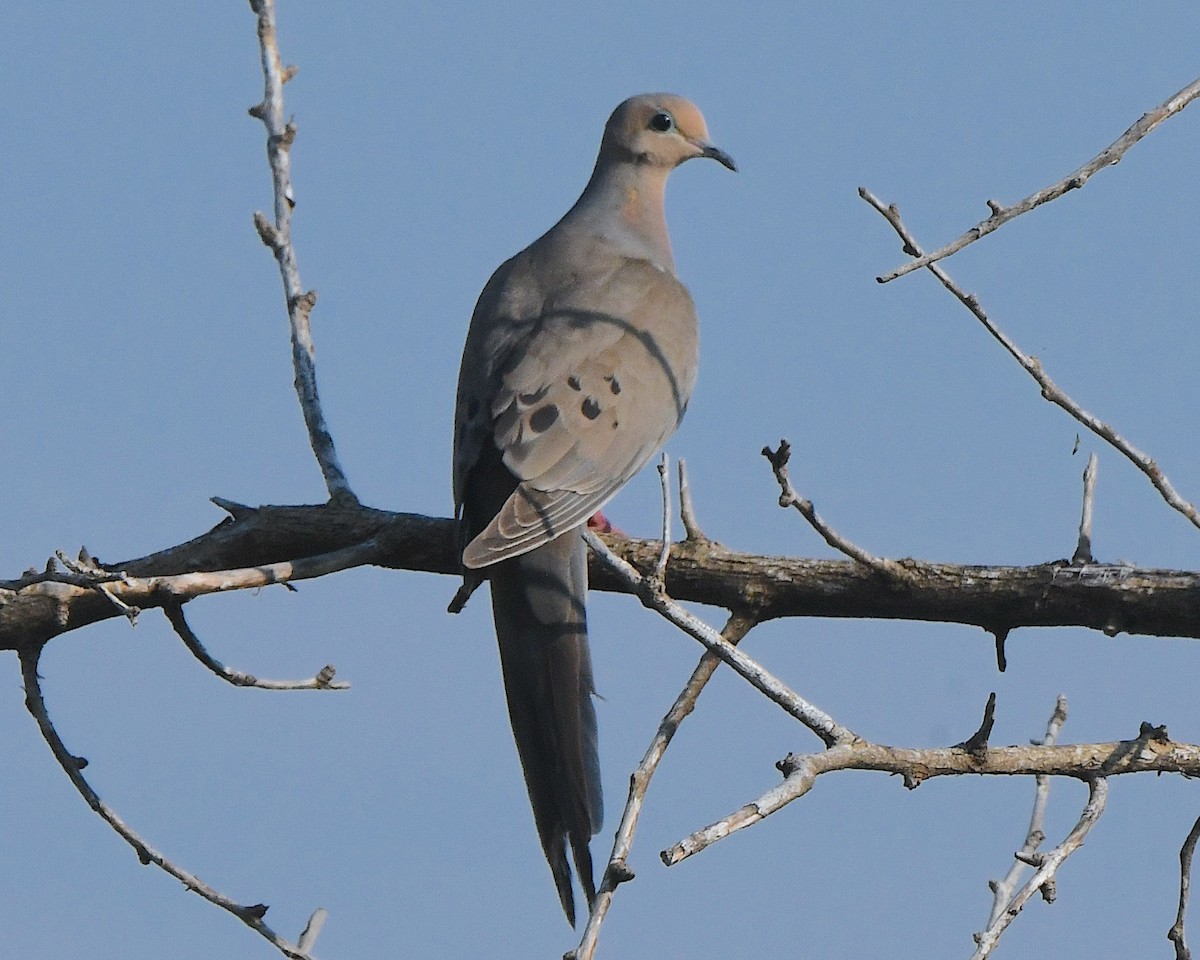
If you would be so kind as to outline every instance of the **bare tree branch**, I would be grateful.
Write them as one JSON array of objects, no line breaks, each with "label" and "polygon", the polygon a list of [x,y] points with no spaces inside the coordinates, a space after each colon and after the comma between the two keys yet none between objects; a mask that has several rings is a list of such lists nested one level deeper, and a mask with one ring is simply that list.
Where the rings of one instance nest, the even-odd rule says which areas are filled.
[{"label": "bare tree branch", "polygon": [[310,917],[297,943],[298,949],[302,952],[309,952],[313,948],[318,937],[328,916],[328,911],[324,908],[317,908]]},{"label": "bare tree branch", "polygon": [[677,464],[680,502],[680,517],[688,540],[705,542],[709,539],[703,532],[696,517],[685,460],[679,457]]},{"label": "bare tree branch", "polygon": [[243,905],[222,894],[174,863],[147,843],[102,800],[82,775],[86,761],[69,753],[57,732],[46,709],[37,670],[41,647],[29,647],[20,650],[20,661],[27,706],[57,761],[88,805],[124,840],[132,847],[143,865],[153,864],[180,881],[188,889],[236,917],[271,943],[285,956],[294,960],[312,960],[308,953],[280,936],[261,920],[268,908],[265,904]]},{"label": "bare tree branch", "polygon": [[983,960],[990,955],[997,945],[1000,937],[1035,892],[1046,889],[1055,882],[1058,870],[1064,861],[1082,845],[1087,835],[1103,813],[1107,802],[1107,780],[1103,775],[1088,779],[1089,797],[1078,822],[1061,844],[1039,859],[1040,864],[1033,875],[1014,896],[1006,908],[985,931],[975,936],[977,948],[971,960]]},{"label": "bare tree branch", "polygon": [[284,120],[283,86],[298,72],[295,66],[283,67],[279,51],[275,19],[274,0],[249,0],[258,21],[258,34],[265,87],[263,100],[249,110],[251,115],[261,120],[267,131],[267,153],[272,175],[274,196],[274,223],[261,212],[255,212],[254,223],[262,240],[273,252],[280,268],[290,322],[295,385],[312,446],[331,498],[354,500],[354,495],[338,460],[331,434],[325,420],[318,396],[315,367],[315,349],[311,334],[310,315],[317,299],[316,291],[305,290],[301,282],[291,235],[291,217],[295,202],[290,179],[290,150],[296,135],[295,123]]},{"label": "bare tree branch", "polygon": [[670,483],[668,470],[669,458],[665,450],[661,455],[660,463],[657,468],[660,479],[662,502],[661,550],[655,566],[653,577],[659,584],[664,582],[671,549],[671,508]]},{"label": "bare tree branch", "polygon": [[645,606],[655,610],[686,633],[699,641],[757,689],[815,733],[828,746],[855,741],[857,737],[851,730],[839,724],[830,716],[792,690],[754,660],[729,643],[713,628],[684,609],[667,594],[661,581],[641,575],[633,566],[619,557],[592,531],[584,530],[584,539],[605,565],[629,585]]},{"label": "bare tree branch", "polygon": [[236,686],[246,686],[269,690],[348,690],[351,684],[333,681],[336,671],[332,664],[324,666],[314,677],[307,680],[287,681],[261,679],[249,674],[229,669],[210,654],[186,621],[182,603],[166,603],[162,609],[175,631],[193,655],[209,670],[222,679]]},{"label": "bare tree branch", "polygon": [[[1001,914],[1008,909],[1014,898],[1018,883],[1029,867],[1045,837],[1044,828],[1044,818],[1050,792],[1050,778],[1042,773],[1035,777],[1036,786],[1034,803],[1026,836],[1021,849],[1014,854],[1014,862],[1003,880],[988,882],[993,895],[993,902],[987,925],[988,930],[997,923]],[[1059,695],[1044,736],[1039,743],[1044,746],[1055,745],[1060,730],[1067,717],[1067,702],[1065,696]]]},{"label": "bare tree branch", "polygon": [[895,561],[873,555],[844,538],[825,523],[816,512],[811,501],[798,495],[791,483],[788,468],[791,451],[790,443],[782,438],[777,449],[773,450],[768,446],[763,447],[761,453],[770,463],[781,490],[779,505],[785,508],[793,506],[830,546],[873,571],[908,583],[912,578],[907,569]]},{"label": "bare tree branch", "polygon": [[[592,913],[575,957],[590,960],[617,886],[633,877],[628,861],[649,784],[677,730],[721,660],[812,731],[826,745],[824,752],[790,756],[778,765],[785,779],[767,794],[661,854],[666,863],[675,863],[808,793],[821,773],[849,768],[898,773],[910,789],[937,775],[1036,775],[1039,783],[1029,832],[1010,877],[995,886],[996,904],[976,956],[984,957],[1035,890],[1048,897],[1060,865],[1080,844],[1105,808],[1108,775],[1146,771],[1200,774],[1200,747],[1170,742],[1164,729],[1145,726],[1135,741],[1058,747],[1054,717],[1041,746],[992,748],[987,743],[995,713],[993,694],[978,732],[962,744],[940,749],[913,749],[869,743],[791,689],[736,646],[763,619],[789,615],[926,619],[977,625],[1001,638],[1019,626],[1078,624],[1113,634],[1123,631],[1200,637],[1200,574],[1092,564],[1090,546],[1095,454],[1089,464],[1076,558],[1027,568],[967,567],[877,558],[836,534],[794,490],[787,474],[787,442],[776,451],[765,450],[781,488],[780,505],[795,507],[828,543],[851,558],[851,563],[737,555],[706,539],[696,523],[682,460],[679,473],[680,509],[688,539],[672,545],[667,460],[661,466],[664,511],[661,541],[605,540],[587,530],[596,587],[628,591],[706,646],[706,652],[663,720],[631,780],[628,798]],[[138,854],[257,931],[287,957],[308,958],[327,914],[318,908],[295,945],[281,938],[263,923],[266,905],[239,905],[172,863],[147,844],[104,803],[81,774],[87,762],[68,753],[49,717],[37,672],[41,648],[52,637],[116,615],[134,621],[143,608],[161,607],[183,641],[206,668],[231,684],[272,689],[345,689],[328,666],[306,681],[269,681],[228,668],[209,653],[185,619],[183,603],[206,594],[292,582],[366,564],[455,574],[460,567],[452,521],[371,510],[359,504],[342,469],[319,402],[310,319],[318,296],[301,283],[291,230],[295,201],[290,180],[290,153],[297,127],[285,118],[283,87],[297,72],[280,59],[273,0],[249,0],[257,19],[265,97],[249,111],[264,123],[273,187],[273,218],[256,212],[255,228],[277,260],[287,303],[297,396],[331,502],[317,507],[251,507],[216,499],[231,517],[203,537],[109,568],[86,555],[0,584],[0,647],[19,651],[27,707],[59,763],[86,801]],[[1007,209],[991,201],[992,216],[945,249],[923,258],[892,207],[886,209],[865,190],[862,195],[889,219],[916,259],[891,276],[928,266],[1038,382],[1044,394],[1136,462],[1170,504],[1200,526],[1196,508],[1180,499],[1153,461],[1074,403],[988,319],[973,296],[964,295],[934,263],[1013,218],[1082,184],[1200,93],[1200,80],[1132,126],[1121,139],[1067,179]],[[1049,775],[1072,776],[1089,783],[1090,797],[1075,829],[1049,855],[1038,854]],[[1182,922],[1199,819],[1181,853],[1181,899],[1172,935],[1178,957],[1187,955]],[[723,605],[733,613],[721,633],[679,606],[679,598]],[[1014,894],[1020,864],[1032,864],[1037,872]]]},{"label": "bare tree branch", "polygon": [[862,740],[833,746],[821,753],[790,755],[778,764],[785,781],[720,820],[694,832],[660,854],[669,867],[746,827],[753,826],[810,791],[820,775],[841,770],[873,770],[901,776],[906,787],[913,789],[933,777],[964,775],[1033,775],[1062,776],[1085,780],[1130,773],[1179,773],[1190,777],[1200,774],[1200,745],[1171,742],[1162,728],[1145,727],[1135,740],[1107,743],[989,747],[984,755],[973,754],[962,745],[938,748],[895,747]]},{"label": "bare tree branch", "polygon": [[1040,190],[1009,207],[1005,207],[993,200],[986,201],[992,214],[953,241],[929,254],[912,254],[916,258],[886,274],[876,278],[879,283],[886,283],[950,256],[1016,217],[1083,185],[1097,172],[1120,161],[1127,150],[1163,122],[1178,113],[1200,94],[1200,79],[1197,79],[1157,107],[1145,114],[1102,152],[1065,178]]},{"label": "bare tree branch", "polygon": [[1174,944],[1176,960],[1191,960],[1190,950],[1187,945],[1184,925],[1190,890],[1190,878],[1193,856],[1197,841],[1200,837],[1200,818],[1196,819],[1180,851],[1180,893],[1176,919],[1167,935],[1169,940]]},{"label": "bare tree branch", "polygon": [[[675,601],[695,601],[752,614],[760,620],[794,616],[918,620],[974,625],[996,635],[1019,627],[1076,625],[1105,632],[1200,638],[1200,572],[1145,569],[1126,564],[1072,566],[1066,559],[1030,567],[970,566],[905,559],[909,579],[901,586],[854,561],[763,556],[733,551],[713,541],[686,540],[672,545],[665,589]],[[333,502],[320,505],[237,507],[235,514],[196,539],[139,558],[101,564],[107,588],[127,606],[151,608],[209,593],[284,583],[368,564],[391,568],[460,575],[455,521]],[[0,649],[18,649],[121,614],[108,597],[96,589],[96,579],[54,566],[0,582]],[[609,535],[605,540],[611,550],[640,571],[652,571],[661,553],[662,542]],[[593,557],[589,577],[593,589],[633,593],[639,588]]]},{"label": "bare tree branch", "polygon": [[[135,625],[140,612],[138,607],[127,604],[115,595],[109,585],[113,583],[122,583],[128,580],[124,572],[105,571],[97,564],[84,547],[80,549],[77,561],[73,560],[60,550],[56,552],[56,556],[70,572],[81,578],[81,584],[89,584],[107,599],[119,613],[127,618],[131,625]],[[51,571],[48,565],[47,572]]]},{"label": "bare tree branch", "polygon": [[[1153,459],[1127,441],[1110,425],[1087,412],[1051,380],[1036,357],[1027,355],[991,321],[974,294],[967,294],[935,263],[927,267],[950,292],[968,308],[1040,386],[1042,397],[1059,406],[1087,428],[1117,449],[1145,474],[1167,503],[1200,529],[1200,510],[1179,495]],[[868,190],[860,188],[859,195],[886,218],[904,242],[906,252],[915,257],[921,257],[920,248],[903,223],[896,205],[885,205]],[[1200,92],[1200,80],[1197,87]]]},{"label": "bare tree branch", "polygon": [[[682,722],[692,711],[701,692],[721,662],[715,654],[706,651],[659,726],[640,763],[631,776],[628,796],[621,820],[615,832],[612,852],[580,943],[574,952],[574,960],[591,960],[597,947],[600,928],[604,921],[618,886],[634,877],[628,861],[649,784],[673,737]],[[720,634],[729,644],[736,645],[757,624],[754,620],[738,614],[733,614]]]},{"label": "bare tree branch", "polygon": [[1072,565],[1080,565],[1093,562],[1092,543],[1093,515],[1098,458],[1093,451],[1089,457],[1083,476],[1083,501],[1077,546],[1071,559]]}]

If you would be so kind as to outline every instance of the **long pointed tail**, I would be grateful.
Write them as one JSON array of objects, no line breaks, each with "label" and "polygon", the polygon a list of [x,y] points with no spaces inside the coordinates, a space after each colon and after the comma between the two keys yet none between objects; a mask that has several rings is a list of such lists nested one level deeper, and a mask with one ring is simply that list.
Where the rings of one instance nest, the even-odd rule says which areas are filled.
[{"label": "long pointed tail", "polygon": [[587,640],[585,601],[587,586],[586,547],[578,531],[571,531],[529,553],[498,564],[490,572],[493,609],[511,722],[538,832],[567,920],[575,924],[574,900],[566,849],[568,843],[590,907],[595,895],[589,840],[598,831],[603,817],[592,668]]}]

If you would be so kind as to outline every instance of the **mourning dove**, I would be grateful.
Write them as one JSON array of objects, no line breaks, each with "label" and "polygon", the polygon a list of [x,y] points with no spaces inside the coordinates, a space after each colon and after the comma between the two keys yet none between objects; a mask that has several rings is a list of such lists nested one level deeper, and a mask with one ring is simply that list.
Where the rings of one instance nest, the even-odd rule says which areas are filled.
[{"label": "mourning dove", "polygon": [[510,718],[538,833],[566,916],[574,925],[575,915],[567,841],[590,908],[595,896],[589,841],[602,825],[602,804],[592,670],[586,632],[586,548],[579,529],[653,456],[679,425],[695,382],[698,357],[697,318],[690,294],[676,277],[664,215],[664,188],[669,172],[688,159],[708,156],[734,171],[733,159],[710,143],[705,121],[696,106],[676,95],[654,94],[630,98],[618,106],[606,124],[594,172],[578,201],[554,227],[495,271],[478,298],[466,340],[457,391],[453,464],[456,516],[462,519],[465,591],[488,578]]}]

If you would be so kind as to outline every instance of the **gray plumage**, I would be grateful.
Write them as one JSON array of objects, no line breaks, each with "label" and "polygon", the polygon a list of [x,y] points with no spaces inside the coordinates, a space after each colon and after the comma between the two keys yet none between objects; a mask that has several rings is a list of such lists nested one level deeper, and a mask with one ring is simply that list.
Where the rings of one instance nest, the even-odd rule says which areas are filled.
[{"label": "gray plumage", "polygon": [[586,549],[579,530],[660,448],[681,421],[696,378],[699,336],[693,300],[676,276],[662,207],[668,172],[689,158],[708,156],[733,169],[732,159],[709,143],[704,118],[691,103],[669,94],[634,96],[617,107],[607,123],[594,172],[578,202],[550,231],[498,268],[481,293],[471,321],[459,376],[454,433],[454,497],[463,525],[463,563],[468,584],[489,578],[510,718],[540,839],[565,913],[575,923],[568,845],[590,907],[595,894],[589,843],[603,819],[592,674],[586,627]]}]

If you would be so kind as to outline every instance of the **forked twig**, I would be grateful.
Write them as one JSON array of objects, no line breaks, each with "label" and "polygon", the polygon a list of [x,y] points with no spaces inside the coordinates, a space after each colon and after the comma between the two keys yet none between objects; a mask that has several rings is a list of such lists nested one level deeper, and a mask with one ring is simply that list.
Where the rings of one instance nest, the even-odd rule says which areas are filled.
[{"label": "forked twig", "polygon": [[[1119,451],[1146,475],[1168,505],[1182,514],[1200,529],[1200,513],[1194,505],[1181,497],[1151,457],[1127,441],[1110,425],[1085,410],[1052,381],[1037,358],[1025,354],[986,314],[975,295],[965,293],[938,264],[929,264],[928,268],[951,294],[967,307],[989,332],[1030,375],[1038,384],[1045,399],[1059,406],[1080,423]],[[901,219],[896,205],[885,205],[866,188],[860,188],[859,194],[889,222],[903,241],[907,252],[919,257],[922,251]]]},{"label": "forked twig", "polygon": [[[1049,853],[1037,857],[1038,865],[1033,875],[1013,896],[1006,906],[984,932],[975,935],[977,948],[970,960],[982,960],[991,955],[1003,933],[1035,893],[1052,888],[1058,871],[1064,861],[1082,845],[1087,835],[1103,813],[1107,802],[1107,778],[1096,777],[1087,781],[1089,789],[1089,798],[1077,823],[1065,839]],[[1050,900],[1052,895],[1044,893]]]},{"label": "forked twig", "polygon": [[[627,801],[617,829],[607,867],[579,944],[573,953],[574,960],[592,960],[597,946],[600,928],[607,914],[617,887],[635,876],[627,864],[649,785],[678,727],[692,711],[701,692],[721,662],[715,654],[706,651],[659,726],[640,763],[631,776]],[[731,645],[736,645],[758,622],[752,618],[734,613],[720,634]]]},{"label": "forked twig", "polygon": [[828,746],[856,741],[856,734],[797,693],[743,652],[729,643],[708,624],[691,614],[669,597],[656,581],[639,573],[633,566],[614,554],[594,532],[584,529],[583,537],[599,559],[634,590],[643,604],[655,610],[729,665],[736,673],[812,731]]},{"label": "forked twig", "polygon": [[[1037,856],[1038,848],[1045,839],[1044,820],[1050,792],[1050,777],[1040,773],[1036,778],[1035,798],[1025,839],[1020,850],[1015,853],[1014,862],[1003,880],[988,882],[994,898],[987,923],[988,928],[993,926],[1012,901],[1019,881]],[[1057,737],[1067,717],[1067,700],[1060,694],[1047,725],[1046,733],[1040,741],[1031,741],[1046,746],[1053,746],[1057,741]]]},{"label": "forked twig", "polygon": [[1128,149],[1166,120],[1179,112],[1200,94],[1200,79],[1197,79],[1157,107],[1146,113],[1115,141],[1084,165],[1061,180],[1034,193],[1013,205],[1005,207],[993,200],[988,201],[991,215],[951,242],[929,254],[921,255],[886,274],[876,278],[878,282],[885,283],[950,256],[1016,217],[1083,185],[1098,171],[1118,163]]},{"label": "forked twig", "polygon": [[1171,742],[1164,728],[1144,724],[1136,739],[1105,743],[987,747],[986,751],[971,752],[965,743],[947,747],[898,747],[861,739],[834,745],[819,753],[791,754],[776,765],[784,776],[784,781],[720,819],[693,832],[660,855],[669,866],[702,851],[737,832],[757,824],[808,793],[822,775],[843,770],[870,770],[902,776],[905,788],[914,789],[932,778],[948,776],[1062,776],[1088,781],[1096,777],[1141,773],[1178,773],[1188,776],[1200,775],[1200,745]]},{"label": "forked twig", "polygon": [[128,604],[114,594],[109,584],[126,582],[128,578],[124,572],[106,570],[99,566],[85,548],[81,548],[77,559],[73,559],[60,550],[55,551],[57,557],[69,571],[80,579],[77,583],[88,585],[103,595],[118,612],[129,620],[131,626],[135,626],[141,611],[139,607]]}]

